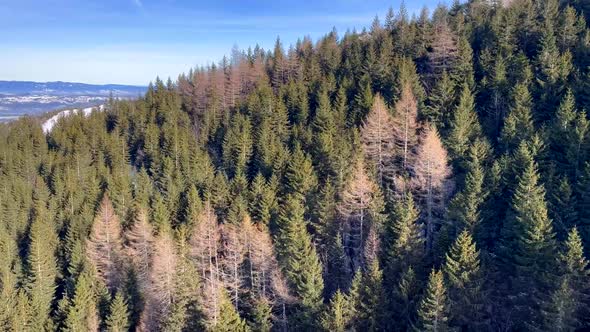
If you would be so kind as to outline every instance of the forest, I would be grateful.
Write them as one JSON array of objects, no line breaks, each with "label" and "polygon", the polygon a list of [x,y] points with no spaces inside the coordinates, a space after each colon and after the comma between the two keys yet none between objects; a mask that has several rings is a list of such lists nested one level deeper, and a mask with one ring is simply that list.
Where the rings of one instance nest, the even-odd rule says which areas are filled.
[{"label": "forest", "polygon": [[42,132],[40,118],[26,117],[0,126],[0,331],[537,331],[570,331],[590,329],[590,152],[590,43],[590,2],[583,0],[472,0],[424,10],[412,16],[403,4],[361,31],[331,32],[314,42],[308,36],[286,48],[278,38],[273,50],[235,48],[217,64],[192,69],[173,80],[155,79],[145,95],[135,100],[110,100],[103,111],[63,117],[48,135]]}]

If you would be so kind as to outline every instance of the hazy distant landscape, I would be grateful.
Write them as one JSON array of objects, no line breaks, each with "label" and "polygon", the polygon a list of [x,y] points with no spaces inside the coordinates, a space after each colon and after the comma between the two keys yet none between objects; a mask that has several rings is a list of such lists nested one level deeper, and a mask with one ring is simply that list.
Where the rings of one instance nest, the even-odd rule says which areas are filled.
[{"label": "hazy distant landscape", "polygon": [[127,99],[138,97],[146,91],[146,87],[138,86],[110,84],[104,85],[99,85],[65,82],[48,82],[12,81],[0,81],[0,122],[12,120],[26,114],[33,115],[64,108],[85,107],[93,106],[103,104],[111,95],[116,98]]}]

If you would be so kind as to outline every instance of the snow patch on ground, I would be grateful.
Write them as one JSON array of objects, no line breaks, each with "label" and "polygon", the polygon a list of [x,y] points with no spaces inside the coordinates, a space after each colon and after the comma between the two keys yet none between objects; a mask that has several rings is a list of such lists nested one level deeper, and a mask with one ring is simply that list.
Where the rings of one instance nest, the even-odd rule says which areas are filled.
[{"label": "snow patch on ground", "polygon": [[45,134],[48,134],[58,122],[61,118],[69,116],[77,113],[81,111],[84,116],[89,116],[94,110],[99,111],[104,111],[104,105],[101,105],[97,107],[90,107],[82,109],[78,109],[66,110],[62,111],[50,118],[42,124],[42,129]]}]

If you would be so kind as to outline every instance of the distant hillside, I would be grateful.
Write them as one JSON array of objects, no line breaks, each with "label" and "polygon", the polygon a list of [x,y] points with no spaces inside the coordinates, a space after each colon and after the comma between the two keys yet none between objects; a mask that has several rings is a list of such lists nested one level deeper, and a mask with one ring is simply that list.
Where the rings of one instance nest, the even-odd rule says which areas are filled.
[{"label": "distant hillside", "polygon": [[97,85],[81,83],[63,82],[59,81],[53,82],[12,81],[4,81],[0,80],[0,95],[22,95],[41,94],[78,96],[81,95],[108,95],[112,93],[115,95],[136,96],[143,93],[147,88],[143,86],[120,85],[116,84]]},{"label": "distant hillside", "polygon": [[129,99],[134,98],[139,96],[145,92],[146,87],[138,86],[112,84],[100,85],[66,82],[0,81],[0,122],[11,120],[26,114],[37,114],[61,108],[78,107],[87,107],[101,104],[112,95],[114,98]]}]

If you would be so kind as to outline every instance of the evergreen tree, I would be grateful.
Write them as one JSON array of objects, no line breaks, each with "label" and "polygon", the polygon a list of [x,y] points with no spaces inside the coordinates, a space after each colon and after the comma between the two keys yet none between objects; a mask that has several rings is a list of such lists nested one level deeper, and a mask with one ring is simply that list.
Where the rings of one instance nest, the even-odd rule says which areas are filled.
[{"label": "evergreen tree", "polygon": [[514,102],[509,114],[506,118],[499,139],[504,151],[510,152],[517,148],[521,142],[531,140],[535,130],[531,113],[532,103],[532,98],[525,83],[520,83],[514,88],[513,95]]},{"label": "evergreen tree", "polygon": [[393,312],[395,318],[397,318],[395,325],[399,326],[398,330],[404,330],[416,325],[417,308],[420,298],[419,299],[421,285],[417,278],[415,270],[410,266],[400,274],[399,280],[393,291],[391,300],[392,308],[391,312]]},{"label": "evergreen tree", "polygon": [[578,223],[578,215],[576,209],[577,204],[576,199],[573,195],[573,191],[566,177],[562,177],[559,181],[556,188],[552,190],[551,196],[549,200],[549,214],[553,222],[554,228],[559,239],[564,239],[568,231],[568,230]]},{"label": "evergreen tree", "polygon": [[581,166],[580,161],[585,159],[585,155],[588,133],[590,126],[585,112],[578,112],[575,108],[575,102],[572,91],[568,90],[557,111],[552,128],[551,137],[551,151],[557,165],[558,169],[571,179],[576,179],[579,175]]},{"label": "evergreen tree", "polygon": [[71,303],[64,324],[66,331],[94,331],[99,329],[99,323],[96,290],[93,286],[95,281],[90,266],[86,263],[77,281]]},{"label": "evergreen tree", "polygon": [[236,114],[233,118],[223,140],[223,158],[227,173],[231,176],[235,175],[238,171],[246,172],[246,167],[249,161],[253,151],[252,132],[252,125],[249,117],[241,114]]},{"label": "evergreen tree", "polygon": [[445,133],[450,121],[453,110],[454,110],[456,101],[455,96],[455,90],[456,84],[450,77],[446,71],[443,71],[441,77],[437,82],[433,90],[428,97],[428,104],[424,111],[422,112],[423,116],[428,122],[436,124],[441,132]]},{"label": "evergreen tree", "polygon": [[106,321],[107,330],[110,332],[120,332],[127,331],[129,327],[129,316],[127,303],[123,295],[119,292],[117,292],[112,301],[109,307],[109,314]]},{"label": "evergreen tree", "polygon": [[482,231],[481,226],[480,210],[487,197],[487,193],[484,188],[484,181],[485,174],[478,155],[477,146],[477,142],[469,148],[469,160],[467,162],[467,173],[465,177],[465,182],[463,190],[455,195],[450,204],[448,212],[449,221],[454,224],[456,229],[468,229],[472,234],[476,234],[476,238],[480,237]]},{"label": "evergreen tree", "polygon": [[332,297],[328,306],[320,319],[322,328],[326,331],[344,332],[350,329],[351,309],[350,304],[344,294],[339,290],[337,290]]},{"label": "evergreen tree", "polygon": [[408,192],[403,199],[397,202],[394,208],[393,221],[388,231],[391,239],[391,245],[387,252],[387,277],[396,280],[398,275],[412,266],[416,267],[420,265],[423,258],[425,241],[423,234],[423,229],[422,224],[418,222],[419,212],[414,202],[412,194]]},{"label": "evergreen tree", "polygon": [[482,276],[480,264],[480,253],[477,249],[470,233],[465,229],[457,238],[447,254],[445,264],[443,268],[448,282],[448,291],[449,301],[453,314],[450,325],[461,329],[472,330],[476,330],[485,323],[482,318],[484,310],[482,288]]},{"label": "evergreen tree", "polygon": [[285,274],[292,288],[294,295],[298,297],[301,308],[301,315],[300,320],[301,328],[313,328],[317,323],[315,319],[321,307],[323,289],[322,266],[307,230],[303,215],[303,208],[301,204],[297,199],[289,198],[284,204],[280,218],[280,233],[279,237],[281,245],[279,248],[279,252]]},{"label": "evergreen tree", "polygon": [[29,244],[27,260],[27,278],[25,286],[31,301],[32,318],[31,325],[31,329],[39,331],[52,330],[51,310],[52,304],[55,295],[57,272],[57,261],[54,252],[57,239],[46,205],[46,193],[44,189],[44,184],[42,179],[38,178],[37,187],[34,193],[32,219],[29,234]]},{"label": "evergreen tree", "polygon": [[588,282],[590,274],[587,268],[588,263],[583,254],[583,247],[581,239],[575,227],[570,230],[563,252],[559,254],[560,270],[561,275],[558,287],[553,294],[546,310],[545,320],[546,328],[556,331],[566,331],[575,330],[584,324],[584,318],[588,313]]},{"label": "evergreen tree", "polygon": [[363,275],[363,284],[360,295],[360,305],[358,314],[361,321],[360,328],[370,331],[377,331],[383,329],[385,323],[384,306],[386,299],[382,283],[383,279],[382,273],[377,259],[371,261],[368,265],[367,271]]},{"label": "evergreen tree", "polygon": [[255,331],[270,332],[272,328],[272,305],[266,298],[262,298],[257,301],[253,310],[254,311],[252,329]]},{"label": "evergreen tree", "polygon": [[297,198],[303,201],[310,196],[317,185],[317,180],[311,160],[310,156],[304,153],[300,146],[298,144],[293,151],[291,160],[288,165],[286,173],[286,185],[288,189],[288,193]]},{"label": "evergreen tree", "polygon": [[211,328],[211,332],[245,332],[250,330],[245,321],[241,318],[229,299],[225,291],[222,290],[221,293],[219,316],[217,323]]},{"label": "evergreen tree", "polygon": [[453,160],[460,161],[465,157],[471,142],[481,136],[482,132],[477,113],[475,110],[475,104],[473,94],[467,85],[464,85],[459,101],[459,103],[453,114],[453,117],[451,121],[449,134],[446,140],[447,146]]},{"label": "evergreen tree", "polygon": [[[505,272],[509,276],[507,280],[513,288],[520,289],[519,295],[511,298],[512,304],[517,309],[513,313],[518,320],[525,326],[534,326],[541,323],[539,305],[547,301],[545,297],[547,292],[551,290],[554,282],[555,258],[555,243],[551,220],[548,217],[547,207],[544,188],[539,182],[539,177],[536,164],[530,155],[521,161],[523,170],[518,177],[518,183],[512,199],[511,209],[504,224],[502,246],[503,258],[507,266]],[[522,144],[520,149],[527,149]]]},{"label": "evergreen tree", "polygon": [[437,271],[433,269],[430,274],[429,279],[425,293],[418,310],[418,314],[420,321],[420,329],[424,331],[445,331],[449,330],[448,322],[449,320],[449,311],[447,295],[442,271]]}]

